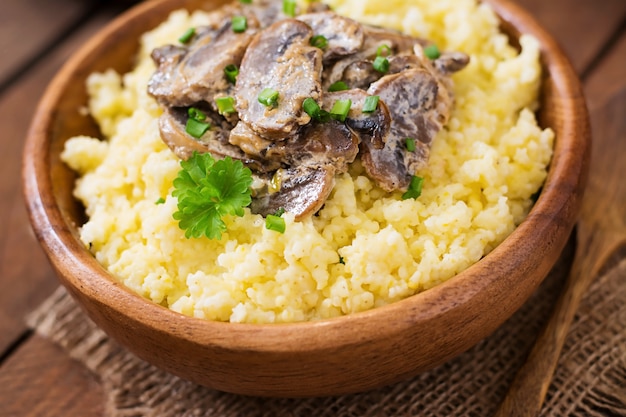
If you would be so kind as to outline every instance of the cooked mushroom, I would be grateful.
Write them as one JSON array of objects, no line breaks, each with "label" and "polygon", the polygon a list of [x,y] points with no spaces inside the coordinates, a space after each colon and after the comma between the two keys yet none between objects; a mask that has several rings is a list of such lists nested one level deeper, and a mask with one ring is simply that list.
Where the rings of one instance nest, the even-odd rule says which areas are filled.
[{"label": "cooked mushroom", "polygon": [[327,41],[327,45],[324,49],[324,63],[342,56],[354,54],[362,48],[364,40],[364,32],[360,23],[348,18],[343,17],[331,11],[326,12],[308,13],[297,17],[297,19],[306,23],[312,28],[313,32],[316,36],[323,36]]},{"label": "cooked mushroom", "polygon": [[[240,117],[254,131],[262,137],[273,140],[282,140],[295,133],[299,127],[310,121],[310,116],[303,111],[302,103],[307,98],[319,99],[321,88],[322,53],[319,48],[312,47],[309,43],[313,33],[309,25],[294,19],[287,19],[278,22],[258,33],[250,44],[243,58],[235,89],[236,106]],[[274,105],[266,105],[259,102],[259,96],[266,88],[278,93],[278,103]]]},{"label": "cooked mushroom", "polygon": [[[379,95],[381,100],[394,105],[389,107],[392,117],[389,135],[383,149],[378,149],[364,141],[362,160],[367,173],[386,191],[406,190],[413,175],[427,163],[430,145],[434,137],[441,127],[440,121],[442,117],[447,119],[448,115],[439,113],[449,107],[440,106],[439,84],[435,76],[423,69],[411,69],[400,73],[387,75],[371,86],[367,93]],[[412,141],[410,148],[415,147],[413,151],[407,149],[407,139]]]},{"label": "cooked mushroom", "polygon": [[228,17],[221,27],[215,30],[208,27],[200,29],[189,47],[184,47],[167,45],[156,49],[152,52],[152,57],[158,67],[148,84],[148,92],[158,100],[162,105],[172,107],[181,107],[190,106],[199,102],[206,101],[216,110],[214,98],[221,95],[228,95],[233,86],[225,77],[224,70],[228,65],[239,65],[258,24],[253,18],[248,19],[248,30],[242,33],[236,33],[232,30],[231,17]]},{"label": "cooked mushroom", "polygon": [[228,141],[229,134],[231,127],[218,115],[212,112],[208,106],[198,105],[207,117],[207,121],[211,123],[211,128],[199,140],[187,133],[185,127],[188,119],[187,108],[181,108],[175,107],[166,109],[159,119],[159,129],[161,138],[180,159],[188,159],[195,152],[203,153],[210,152],[214,157],[223,158],[228,156],[233,159],[242,161],[248,167],[259,172],[273,171],[279,168],[280,164],[273,164],[256,159],[243,151],[239,147],[231,145]]},{"label": "cooked mushroom", "polygon": [[[334,187],[335,169],[331,164],[317,167],[300,166],[277,171],[273,177],[266,177],[261,180],[254,191],[254,197],[250,207],[252,212],[263,215],[273,214],[282,209],[295,214],[295,219],[299,220],[320,210]],[[273,190],[274,184],[278,184],[280,191]]]},{"label": "cooked mushroom", "polygon": [[371,112],[363,112],[363,108],[366,100],[370,95],[365,91],[360,89],[353,89],[343,91],[324,94],[323,107],[326,111],[330,111],[337,100],[344,100],[349,99],[351,102],[351,109],[346,118],[346,124],[359,135],[359,142],[367,141],[375,148],[382,148],[386,142],[392,120],[391,115],[387,106],[383,101],[379,101],[375,110]]},{"label": "cooked mushroom", "polygon": [[[232,4],[213,14],[207,27],[199,30],[189,46],[166,46],[156,49],[152,55],[159,68],[150,80],[149,91],[166,109],[159,122],[161,137],[180,158],[187,158],[194,152],[209,152],[218,158],[229,157],[241,161],[252,170],[254,179],[251,211],[264,215],[272,214],[281,208],[293,212],[298,220],[318,211],[331,193],[336,175],[347,171],[359,153],[367,174],[385,191],[406,190],[413,175],[427,163],[432,139],[448,120],[452,101],[450,74],[466,66],[470,58],[461,53],[444,52],[434,59],[428,58],[423,49],[430,43],[395,31],[365,25],[337,15],[324,6],[309,7],[307,13],[295,18],[285,18],[281,2],[274,0],[256,0],[251,4]],[[213,127],[197,139],[186,132],[188,106],[201,107]],[[341,121],[325,118],[338,100],[350,100],[351,106]],[[218,115],[214,98],[233,95],[235,113]],[[235,13],[248,16],[248,30],[239,34],[233,33],[230,21]],[[223,70],[230,63],[241,64],[235,85],[226,81]],[[373,66],[374,59],[383,54],[389,61],[388,71]],[[324,50],[311,45],[313,35],[321,35],[328,41]],[[348,84],[349,90],[329,92],[328,87],[338,80]],[[311,98],[321,108],[304,110],[303,103]],[[267,92],[271,93],[271,100],[261,98]],[[365,108],[373,101],[377,105]]]}]

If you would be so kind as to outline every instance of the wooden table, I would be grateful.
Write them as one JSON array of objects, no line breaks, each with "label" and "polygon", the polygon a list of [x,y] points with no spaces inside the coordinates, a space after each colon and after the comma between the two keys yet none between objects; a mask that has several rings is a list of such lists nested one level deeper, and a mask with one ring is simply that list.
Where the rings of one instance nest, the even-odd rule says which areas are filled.
[{"label": "wooden table", "polygon": [[[30,331],[24,321],[24,317],[50,295],[59,285],[51,268],[31,232],[21,195],[20,162],[23,141],[34,107],[50,79],[74,50],[115,16],[131,5],[132,1],[64,0],[1,0],[0,5],[0,307],[0,416],[101,416],[104,410],[102,389],[96,378],[55,345]],[[517,0],[546,26],[560,43],[583,81],[592,118],[609,99],[621,104],[626,98],[626,0]],[[625,169],[626,155],[621,155],[622,164],[614,169]],[[607,138],[595,136],[594,140],[603,143]],[[625,132],[614,131],[625,141]]]}]

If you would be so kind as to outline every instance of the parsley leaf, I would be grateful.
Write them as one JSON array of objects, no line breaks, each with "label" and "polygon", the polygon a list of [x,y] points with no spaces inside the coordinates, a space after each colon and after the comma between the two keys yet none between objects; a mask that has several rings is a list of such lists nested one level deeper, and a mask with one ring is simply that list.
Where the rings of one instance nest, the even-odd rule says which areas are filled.
[{"label": "parsley leaf", "polygon": [[228,157],[222,160],[216,160],[208,153],[194,153],[189,159],[180,163],[182,168],[173,182],[174,188],[171,195],[178,199],[178,210],[173,214],[173,218],[179,221],[179,227],[184,230],[186,238],[199,238],[205,236],[211,239],[221,239],[222,233],[226,231],[226,225],[222,219],[227,215],[243,217],[245,207],[251,203],[251,194],[250,187],[252,183],[251,171],[239,161],[235,161]]}]

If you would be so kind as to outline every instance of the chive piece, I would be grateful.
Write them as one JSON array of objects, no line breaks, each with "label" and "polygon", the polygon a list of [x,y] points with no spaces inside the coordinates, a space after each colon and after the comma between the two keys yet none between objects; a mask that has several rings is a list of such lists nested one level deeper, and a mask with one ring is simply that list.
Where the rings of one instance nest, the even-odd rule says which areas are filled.
[{"label": "chive piece", "polygon": [[406,143],[406,149],[410,152],[414,152],[416,149],[416,144],[414,139],[412,138],[406,138],[405,145]]},{"label": "chive piece", "polygon": [[187,112],[189,117],[196,120],[197,121],[203,121],[206,119],[206,115],[204,112],[197,108],[193,107],[189,107]]},{"label": "chive piece", "polygon": [[251,4],[252,2],[252,0],[239,0],[241,4],[242,3],[247,4]]},{"label": "chive piece", "polygon": [[391,47],[389,45],[383,44],[384,45],[380,45],[377,49],[377,56],[381,56],[386,57],[391,55],[392,51]]},{"label": "chive piece", "polygon": [[262,104],[269,107],[273,107],[278,104],[279,92],[271,88],[266,88],[262,90],[258,97],[258,101]]},{"label": "chive piece", "polygon": [[329,86],[328,91],[330,92],[334,92],[348,90],[349,88],[347,84],[345,82],[341,81],[337,81]]},{"label": "chive piece", "polygon": [[316,35],[311,38],[310,43],[313,46],[321,49],[325,49],[328,45],[328,41],[326,37],[322,35]]},{"label": "chive piece", "polygon": [[165,203],[165,199],[161,197],[155,201],[156,206],[157,205],[160,205]]},{"label": "chive piece", "polygon": [[296,12],[296,0],[283,0],[283,13],[288,16],[293,17],[295,16]]},{"label": "chive piece", "polygon": [[187,133],[197,139],[203,136],[206,131],[210,129],[211,125],[210,123],[206,123],[201,121],[199,121],[193,118],[188,118],[185,129],[186,133]]},{"label": "chive piece", "polygon": [[234,105],[235,102],[233,97],[227,96],[225,97],[220,97],[215,99],[215,101],[217,105],[219,114],[221,115],[225,115],[230,114],[236,112]]},{"label": "chive piece", "polygon": [[224,72],[227,79],[230,83],[235,84],[236,82],[237,77],[239,73],[239,69],[236,65],[232,64],[229,64],[231,65],[227,65],[224,69]]},{"label": "chive piece", "polygon": [[178,41],[183,44],[185,44],[189,42],[195,34],[195,28],[193,27],[191,27],[179,37]]},{"label": "chive piece", "polygon": [[389,62],[387,58],[382,56],[377,56],[374,61],[373,64],[373,68],[377,71],[384,74],[388,72],[390,66]]},{"label": "chive piece", "polygon": [[363,113],[371,113],[373,112],[377,109],[379,101],[379,97],[380,96],[377,95],[373,96],[369,96],[365,99],[362,110]]},{"label": "chive piece", "polygon": [[424,179],[414,175],[411,179],[410,184],[407,191],[402,195],[402,200],[412,199],[410,198],[417,199],[421,194]]},{"label": "chive piece", "polygon": [[321,111],[320,107],[315,100],[309,97],[303,101],[303,110],[310,116],[314,119],[319,120]]},{"label": "chive piece", "polygon": [[334,104],[330,112],[331,117],[342,122],[344,122],[350,110],[352,102],[349,98],[344,100],[337,100]]},{"label": "chive piece", "polygon": [[280,233],[284,233],[286,229],[286,227],[285,220],[281,217],[273,215],[269,214],[271,215],[267,215],[266,219],[266,229],[275,231]]},{"label": "chive piece", "polygon": [[236,33],[240,33],[244,32],[247,28],[247,20],[245,16],[237,15],[238,16],[233,16],[231,26],[232,24],[232,30]]},{"label": "chive piece", "polygon": [[431,44],[423,49],[424,55],[431,60],[434,60],[440,57],[440,53],[439,49],[436,44]]}]

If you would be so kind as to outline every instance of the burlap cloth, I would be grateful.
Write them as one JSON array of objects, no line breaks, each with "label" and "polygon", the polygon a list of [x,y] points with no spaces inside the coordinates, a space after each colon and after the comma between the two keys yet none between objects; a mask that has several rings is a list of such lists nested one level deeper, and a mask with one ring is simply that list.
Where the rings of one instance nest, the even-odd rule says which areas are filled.
[{"label": "burlap cloth", "polygon": [[[322,417],[351,416],[489,416],[494,413],[515,373],[523,361],[562,287],[569,266],[562,260],[524,307],[492,335],[461,356],[437,368],[401,383],[365,393],[329,398],[299,399],[271,399],[246,397],[218,392],[177,378],[140,360],[112,341],[87,318],[63,289],[59,290],[28,318],[29,325],[42,335],[59,344],[72,357],[83,363],[100,379],[105,392],[106,416],[220,416],[318,416]],[[541,416],[626,416],[626,260],[615,263],[596,280],[587,294],[571,328]]]}]

